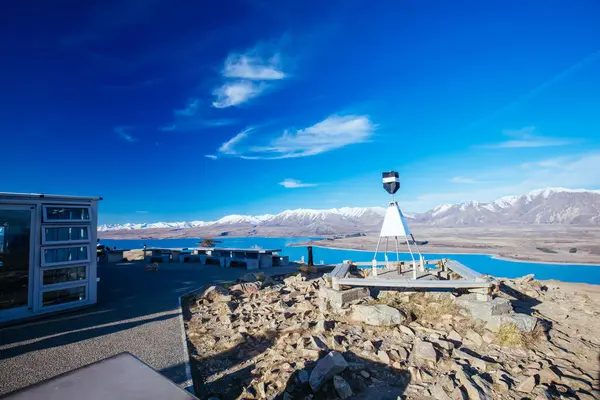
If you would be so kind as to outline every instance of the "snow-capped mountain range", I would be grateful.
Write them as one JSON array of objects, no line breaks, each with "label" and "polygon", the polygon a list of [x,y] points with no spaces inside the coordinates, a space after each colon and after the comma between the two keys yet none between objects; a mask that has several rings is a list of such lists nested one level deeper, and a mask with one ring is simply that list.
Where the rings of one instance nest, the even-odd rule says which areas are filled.
[{"label": "snow-capped mountain range", "polygon": [[350,228],[360,229],[374,224],[379,224],[385,213],[385,207],[360,207],[354,208],[346,207],[323,210],[305,209],[286,210],[278,214],[267,214],[258,216],[244,215],[229,215],[215,221],[166,222],[148,223],[105,224],[98,227],[98,231],[153,229],[161,229],[165,228],[172,229],[199,228],[212,228],[238,226],[287,227],[291,228],[302,227],[313,227],[315,232],[324,233],[327,227]]},{"label": "snow-capped mountain range", "polygon": [[[473,201],[456,204],[442,204],[426,212],[417,214],[405,213],[406,217],[414,223],[438,226],[466,226],[526,224],[600,224],[600,190],[547,188],[532,191],[520,196],[507,196],[488,203]],[[306,209],[287,210],[277,214],[267,214],[258,216],[244,215],[229,215],[215,221],[205,221],[110,224],[99,226],[98,231],[105,231],[155,229],[181,229],[196,228],[210,230],[225,230],[233,228],[284,228],[288,230],[301,229],[304,233],[309,232],[317,234],[340,234],[360,232],[374,232],[379,229],[385,212],[383,207],[347,207],[322,210]]]}]

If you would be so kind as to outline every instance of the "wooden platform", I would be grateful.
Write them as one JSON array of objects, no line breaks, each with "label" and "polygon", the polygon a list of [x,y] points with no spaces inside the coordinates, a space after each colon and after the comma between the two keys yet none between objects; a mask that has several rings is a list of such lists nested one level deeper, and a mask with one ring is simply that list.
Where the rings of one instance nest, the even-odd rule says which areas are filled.
[{"label": "wooden platform", "polygon": [[[331,280],[332,288],[336,290],[341,290],[343,286],[389,287],[394,288],[452,289],[474,289],[486,292],[496,284],[495,280],[490,277],[483,275],[472,269],[454,260],[445,259],[430,263],[431,267],[436,264],[436,268],[427,269],[423,271],[417,269],[417,279],[411,279],[413,268],[412,262],[405,263],[401,274],[396,269],[379,271],[377,277],[358,278],[354,277],[347,277],[348,273],[352,267],[351,263],[345,262],[337,265],[328,276]],[[444,279],[443,276],[457,276],[459,279]],[[356,263],[355,266],[372,265],[369,263]]]}]

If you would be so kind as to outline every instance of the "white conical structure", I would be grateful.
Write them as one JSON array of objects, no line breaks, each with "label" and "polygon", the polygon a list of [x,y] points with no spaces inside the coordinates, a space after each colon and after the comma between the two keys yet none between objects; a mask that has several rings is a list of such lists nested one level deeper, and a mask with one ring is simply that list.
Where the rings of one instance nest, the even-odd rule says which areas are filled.
[{"label": "white conical structure", "polygon": [[406,220],[400,208],[396,202],[391,202],[387,209],[382,227],[380,237],[400,237],[404,236],[405,237],[411,235],[410,230],[406,222]]},{"label": "white conical structure", "polygon": [[382,238],[386,238],[385,253],[384,251],[386,266],[388,265],[388,258],[387,253],[389,240],[390,236],[394,238],[396,247],[397,262],[399,263],[399,247],[398,238],[404,238],[413,262],[413,279],[417,278],[416,260],[409,241],[412,240],[419,258],[419,263],[422,270],[424,267],[424,261],[408,225],[400,207],[396,201],[389,202],[384,219],[380,235],[375,252],[372,264],[373,268],[373,276],[377,276],[377,265],[376,258]]}]

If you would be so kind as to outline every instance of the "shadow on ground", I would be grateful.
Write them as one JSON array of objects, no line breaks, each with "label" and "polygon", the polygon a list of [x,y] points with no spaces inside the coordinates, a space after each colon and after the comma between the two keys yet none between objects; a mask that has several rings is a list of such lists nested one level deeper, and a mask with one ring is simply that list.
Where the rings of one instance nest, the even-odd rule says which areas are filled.
[{"label": "shadow on ground", "polygon": [[[260,375],[267,373],[289,377],[283,382],[283,386],[277,389],[266,386],[267,398],[282,399],[286,391],[291,398],[304,398],[311,395],[314,400],[336,398],[335,389],[331,379],[314,394],[307,380],[318,361],[294,361],[298,354],[286,354],[280,359],[261,371],[256,362],[256,357],[273,350],[281,335],[276,331],[266,331],[261,335],[248,335],[243,342],[208,358],[197,353],[192,343],[188,341],[194,388],[197,395],[202,398],[215,396],[223,400],[235,399],[246,393],[255,398],[261,397],[255,384],[261,381]],[[407,369],[395,369],[385,364],[361,357],[353,352],[341,352],[350,367],[340,373],[352,389],[355,399],[395,400],[403,394],[411,378]],[[184,316],[188,318],[192,315],[184,305]],[[329,351],[320,351],[320,357],[325,356]]]},{"label": "shadow on ground", "polygon": [[[542,303],[541,301],[522,292],[513,287],[505,285],[500,285],[500,291],[514,299],[511,301],[513,308],[515,312],[529,315],[533,315],[534,311],[536,311],[532,308]],[[544,289],[544,286],[539,287]]]},{"label": "shadow on ground", "polygon": [[56,347],[85,340],[99,336],[106,335],[123,330],[132,328],[139,325],[159,321],[165,320],[179,316],[177,312],[167,314],[152,318],[145,318],[138,321],[122,323],[117,323],[96,328],[91,328],[79,331],[72,332],[68,332],[55,336],[36,341],[29,342],[25,344],[12,347],[2,350],[2,358],[8,358],[15,357],[31,351],[37,351],[49,348]]},{"label": "shadow on ground", "polygon": [[[186,375],[183,343],[172,339],[172,334],[179,326],[179,297],[190,291],[208,284],[233,281],[247,271],[243,269],[208,266],[197,263],[165,263],[155,272],[145,271],[146,262],[135,262],[100,264],[98,268],[98,303],[93,306],[10,325],[0,326],[0,376],[12,370],[27,368],[30,372],[21,379],[10,379],[6,385],[0,385],[0,395],[52,377],[58,374],[81,366],[81,358],[77,355],[78,347],[69,345],[93,339],[99,339],[87,353],[88,359],[97,361],[112,355],[117,351],[128,351],[158,370],[165,369],[164,375],[170,379],[183,382]],[[130,341],[114,341],[115,333],[125,335]],[[161,357],[153,357],[155,345],[161,347]],[[42,366],[53,364],[60,359],[58,368],[49,369]],[[142,325],[149,325],[142,331],[133,329]],[[140,331],[146,336],[139,338]]]}]

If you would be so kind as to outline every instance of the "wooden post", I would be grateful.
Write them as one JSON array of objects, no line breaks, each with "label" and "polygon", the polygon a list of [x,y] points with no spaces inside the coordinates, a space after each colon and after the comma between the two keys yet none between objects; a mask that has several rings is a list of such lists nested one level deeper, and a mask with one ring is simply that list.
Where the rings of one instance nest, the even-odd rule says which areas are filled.
[{"label": "wooden post", "polygon": [[341,289],[341,287],[339,283],[339,278],[337,277],[332,277],[332,289],[337,290],[335,291],[340,291]]}]

